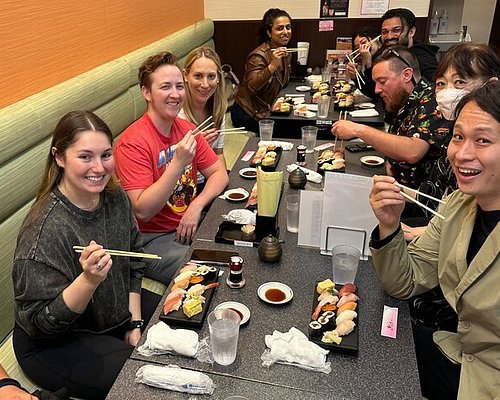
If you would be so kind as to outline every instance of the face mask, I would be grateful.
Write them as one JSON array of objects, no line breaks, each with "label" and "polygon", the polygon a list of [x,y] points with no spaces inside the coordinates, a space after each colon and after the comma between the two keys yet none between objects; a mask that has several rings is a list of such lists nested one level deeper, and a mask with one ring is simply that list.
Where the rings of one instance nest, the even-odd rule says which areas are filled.
[{"label": "face mask", "polygon": [[455,119],[454,112],[457,106],[460,101],[469,91],[462,89],[451,88],[447,88],[438,92],[436,95],[436,100],[442,115],[445,119],[451,121]]}]

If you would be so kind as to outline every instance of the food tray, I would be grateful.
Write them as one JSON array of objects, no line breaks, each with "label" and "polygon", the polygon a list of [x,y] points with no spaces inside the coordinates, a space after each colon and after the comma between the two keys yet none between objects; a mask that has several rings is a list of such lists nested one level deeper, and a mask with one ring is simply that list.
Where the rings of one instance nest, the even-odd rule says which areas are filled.
[{"label": "food tray", "polygon": [[266,151],[274,151],[276,154],[274,161],[271,165],[266,165],[268,166],[261,165],[261,162],[257,163],[253,163],[253,162],[250,163],[250,167],[255,167],[260,166],[263,171],[272,172],[275,170],[278,164],[281,157],[282,151],[282,146],[278,146],[273,149],[270,149]]},{"label": "food tray", "polygon": [[223,221],[219,226],[215,238],[215,243],[221,243],[235,245],[235,242],[246,242],[241,244],[243,245],[247,243],[249,247],[258,247],[259,242],[249,240],[243,237],[243,233],[241,230],[242,225],[238,224],[228,221]]},{"label": "food tray", "polygon": [[[359,301],[358,299],[358,306],[355,310],[358,316],[354,321],[356,325],[351,333],[342,337],[342,342],[338,345],[335,343],[325,343],[321,341],[322,333],[318,335],[313,334],[311,329],[307,326],[309,333],[309,340],[323,348],[334,351],[357,355],[359,347]],[[318,303],[318,295],[316,288],[319,281],[317,281],[314,290],[312,311],[313,313]],[[330,320],[330,324],[327,330],[331,330],[335,328],[335,321]],[[341,289],[343,285],[334,285],[337,290]],[[311,322],[311,320],[307,323]]]},{"label": "food tray", "polygon": [[333,151],[331,149],[327,149],[320,153],[318,157],[317,166],[317,172],[321,174],[322,175],[324,175],[325,171],[344,173],[345,173],[345,153],[344,156],[344,167],[339,169],[335,169],[327,170],[321,168],[322,165],[326,163],[330,163],[336,159],[332,158],[322,159],[323,154],[328,151],[329,152]]},{"label": "food tray", "polygon": [[[182,310],[182,305],[177,311],[173,311],[165,315],[162,310],[160,313],[159,319],[170,325],[180,326],[198,329],[202,327],[209,309],[212,298],[218,287],[214,287],[205,291],[203,295],[205,298],[205,303],[202,304],[202,312],[195,315],[191,318],[187,317]],[[206,285],[218,281],[220,269],[216,267],[215,276],[210,279],[206,279],[200,283]],[[188,287],[194,286],[191,283]]]}]

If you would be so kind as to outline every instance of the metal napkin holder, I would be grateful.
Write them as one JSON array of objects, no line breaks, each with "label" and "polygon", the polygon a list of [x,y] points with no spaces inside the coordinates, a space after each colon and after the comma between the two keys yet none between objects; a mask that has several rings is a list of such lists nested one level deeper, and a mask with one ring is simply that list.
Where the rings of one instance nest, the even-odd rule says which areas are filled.
[{"label": "metal napkin holder", "polygon": [[346,227],[340,226],[330,225],[326,227],[326,235],[325,240],[324,247],[320,249],[320,254],[330,256],[332,255],[331,249],[328,249],[328,241],[331,231],[338,230],[347,231],[358,232],[363,236],[361,251],[361,260],[366,260],[369,258],[364,253],[367,238],[367,234],[366,230],[355,228]]}]

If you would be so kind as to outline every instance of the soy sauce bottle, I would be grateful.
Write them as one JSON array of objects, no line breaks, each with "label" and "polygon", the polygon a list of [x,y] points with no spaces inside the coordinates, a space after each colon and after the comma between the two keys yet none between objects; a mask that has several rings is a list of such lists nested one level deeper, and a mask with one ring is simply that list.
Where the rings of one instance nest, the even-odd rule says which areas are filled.
[{"label": "soy sauce bottle", "polygon": [[243,264],[243,258],[239,256],[231,256],[230,261],[229,268],[230,266],[230,272],[226,280],[227,285],[232,288],[240,288],[244,286],[246,282],[242,274]]}]

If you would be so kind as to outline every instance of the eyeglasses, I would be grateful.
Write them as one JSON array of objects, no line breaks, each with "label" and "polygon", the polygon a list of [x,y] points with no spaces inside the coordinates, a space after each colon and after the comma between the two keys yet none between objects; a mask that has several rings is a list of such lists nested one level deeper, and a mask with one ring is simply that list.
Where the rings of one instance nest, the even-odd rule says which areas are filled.
[{"label": "eyeglasses", "polygon": [[[387,60],[391,58],[393,56],[400,60],[401,62],[413,71],[413,67],[401,56],[397,50],[391,48],[387,48],[387,49],[383,51],[380,57],[382,59]],[[414,77],[413,72],[412,74],[411,80],[415,87],[416,85],[416,81]]]}]

